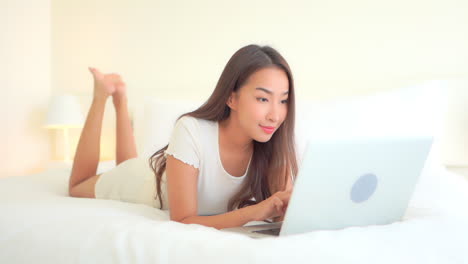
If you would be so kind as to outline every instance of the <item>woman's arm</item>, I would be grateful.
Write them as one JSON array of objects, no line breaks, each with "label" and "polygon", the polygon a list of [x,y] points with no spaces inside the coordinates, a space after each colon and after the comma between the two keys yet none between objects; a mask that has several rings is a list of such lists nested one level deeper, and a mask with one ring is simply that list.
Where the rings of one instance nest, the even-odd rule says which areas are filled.
[{"label": "woman's arm", "polygon": [[255,221],[253,207],[251,206],[246,207],[222,214],[210,216],[192,216],[184,218],[179,222],[187,224],[200,224],[206,226],[213,227],[217,229],[221,229],[225,228],[242,226],[251,221]]},{"label": "woman's arm", "polygon": [[278,192],[266,200],[258,204],[249,206],[219,215],[209,216],[197,216],[197,187],[199,170],[177,159],[168,154],[166,162],[167,187],[171,220],[187,224],[199,224],[220,229],[225,228],[242,226],[251,221],[259,221],[284,214],[284,210],[290,195],[290,191]]},{"label": "woman's arm", "polygon": [[212,227],[219,229],[223,228],[241,226],[253,220],[252,208],[243,208],[223,214],[211,216],[197,216],[197,186],[199,170],[177,159],[170,155],[167,156],[166,167],[167,185],[170,213],[171,220],[187,224],[194,223]]},{"label": "woman's arm", "polygon": [[267,199],[257,204],[246,207],[222,214],[211,216],[193,216],[187,217],[178,222],[189,224],[194,223],[217,228],[218,229],[242,226],[251,221],[262,221],[266,219],[281,217],[280,219],[282,219],[284,215],[286,206],[291,192],[287,191],[282,191],[276,193]]}]

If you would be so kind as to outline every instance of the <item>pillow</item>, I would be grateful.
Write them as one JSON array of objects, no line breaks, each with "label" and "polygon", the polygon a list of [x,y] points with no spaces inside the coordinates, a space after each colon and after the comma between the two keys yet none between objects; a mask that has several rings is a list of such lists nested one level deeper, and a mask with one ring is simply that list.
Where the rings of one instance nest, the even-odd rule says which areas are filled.
[{"label": "pillow", "polygon": [[[298,146],[303,148],[308,138],[316,138],[371,137],[404,136],[433,136],[435,141],[440,141],[442,132],[447,104],[447,95],[445,91],[443,81],[429,81],[419,85],[381,92],[373,95],[355,96],[337,99],[320,101],[298,101],[296,108],[296,131]],[[298,152],[302,154],[303,150]]]},{"label": "pillow", "polygon": [[[438,178],[443,168],[441,162],[439,148],[447,103],[447,96],[444,81],[429,81],[414,86],[381,92],[373,95],[355,96],[329,100],[301,100],[297,98],[296,113],[296,138],[297,152],[300,166],[306,142],[309,138],[326,137],[330,138],[357,137],[414,136],[431,136],[435,139],[420,179],[413,204],[423,207],[432,203],[432,199],[436,199]],[[134,124],[136,141],[139,155],[143,157],[148,157],[167,144],[177,117],[184,113],[194,110],[202,105],[202,101],[172,100],[163,100],[149,98],[135,108]]]},{"label": "pillow", "polygon": [[[446,94],[443,81],[429,81],[419,85],[388,91],[381,92],[373,95],[356,96],[327,100],[296,100],[296,141],[299,158],[304,153],[306,141],[310,138],[325,137],[339,138],[344,137],[371,137],[394,136],[434,136],[434,144],[440,142],[446,108]],[[138,104],[134,109],[134,128],[138,153],[144,156],[149,156],[167,144],[177,117],[184,113],[194,110],[202,105],[203,101],[189,100],[164,100],[152,98],[146,98],[142,104]]]},{"label": "pillow", "polygon": [[134,113],[133,122],[135,139],[138,153],[140,157],[148,158],[157,151],[168,144],[173,128],[178,117],[183,114],[194,110],[201,106],[204,102],[192,100],[164,100],[152,98],[146,98],[143,103],[134,107]]},{"label": "pillow", "polygon": [[435,205],[440,194],[439,183],[446,170],[442,165],[441,150],[443,131],[448,104],[447,85],[446,81],[428,81],[418,85],[382,92],[372,95],[358,96],[322,101],[298,101],[296,109],[296,131],[299,162],[300,164],[307,140],[311,138],[341,138],[364,137],[413,136],[429,136],[434,138],[432,147],[420,176],[419,181],[412,199],[409,205],[420,208],[429,208]]}]

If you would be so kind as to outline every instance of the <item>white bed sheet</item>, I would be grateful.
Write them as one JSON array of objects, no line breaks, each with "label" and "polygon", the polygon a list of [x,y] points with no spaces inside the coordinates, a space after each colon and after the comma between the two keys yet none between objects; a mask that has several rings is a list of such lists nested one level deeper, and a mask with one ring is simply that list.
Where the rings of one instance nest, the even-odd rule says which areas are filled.
[{"label": "white bed sheet", "polygon": [[438,202],[429,208],[409,208],[403,221],[383,226],[354,227],[335,231],[319,231],[286,237],[254,239],[238,234],[223,232],[199,225],[186,225],[169,221],[167,212],[143,205],[115,201],[67,197],[67,189],[69,170],[56,169],[38,174],[0,179],[0,263],[283,263],[443,263],[468,263],[468,185],[466,180],[447,171],[440,177]]}]

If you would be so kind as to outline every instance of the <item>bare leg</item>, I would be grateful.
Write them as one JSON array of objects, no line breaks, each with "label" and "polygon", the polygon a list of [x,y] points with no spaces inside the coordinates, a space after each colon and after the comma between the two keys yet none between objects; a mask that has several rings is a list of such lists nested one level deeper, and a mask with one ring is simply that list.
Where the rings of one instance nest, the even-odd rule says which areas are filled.
[{"label": "bare leg", "polygon": [[[88,184],[86,180],[96,175],[100,153],[100,139],[102,126],[102,122],[107,98],[115,92],[116,81],[121,79],[115,75],[104,75],[97,70],[90,68],[94,78],[94,94],[93,99],[85,124],[81,133],[74,159],[69,184],[69,195],[79,197],[94,197],[94,185],[98,177],[94,177]],[[79,188],[73,188],[78,185]]]},{"label": "bare leg", "polygon": [[106,101],[107,98],[97,98],[95,97],[90,107],[86,121],[81,134],[74,159],[69,185],[69,189],[90,177],[96,175],[100,152],[100,138],[103,118]]},{"label": "bare leg", "polygon": [[137,157],[137,152],[135,142],[128,111],[127,102],[127,98],[125,92],[124,87],[117,87],[116,91],[113,95],[113,102],[115,107],[116,115],[116,163],[117,165],[126,160]]}]

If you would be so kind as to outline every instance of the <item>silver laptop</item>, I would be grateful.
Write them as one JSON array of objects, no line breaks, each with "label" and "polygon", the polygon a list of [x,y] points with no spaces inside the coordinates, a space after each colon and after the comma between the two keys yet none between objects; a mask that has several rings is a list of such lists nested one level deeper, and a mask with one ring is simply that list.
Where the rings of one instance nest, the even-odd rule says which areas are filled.
[{"label": "silver laptop", "polygon": [[283,222],[223,229],[224,231],[244,233],[252,237],[281,236],[302,233],[317,230],[334,230],[354,226],[360,226],[388,224],[401,220],[407,208],[419,176],[422,171],[433,141],[432,137],[386,138],[326,139],[309,141],[306,147],[305,154],[300,168]]}]

